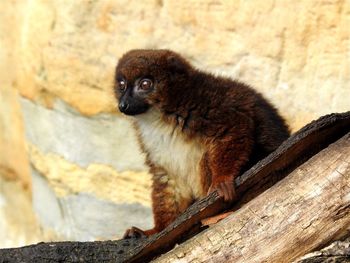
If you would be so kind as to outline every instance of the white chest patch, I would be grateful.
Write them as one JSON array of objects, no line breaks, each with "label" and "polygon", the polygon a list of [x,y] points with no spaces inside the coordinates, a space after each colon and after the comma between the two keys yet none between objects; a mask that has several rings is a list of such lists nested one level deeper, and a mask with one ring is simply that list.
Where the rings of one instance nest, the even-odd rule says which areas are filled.
[{"label": "white chest patch", "polygon": [[159,113],[154,110],[150,110],[150,111],[137,117],[137,123],[144,146],[152,162],[158,166],[162,167],[168,174],[170,180],[174,181],[175,190],[180,193],[183,198],[199,198],[205,195],[201,185],[200,166],[199,168],[200,161],[204,153],[204,149],[194,140],[191,142],[185,141],[182,133],[162,121]]}]

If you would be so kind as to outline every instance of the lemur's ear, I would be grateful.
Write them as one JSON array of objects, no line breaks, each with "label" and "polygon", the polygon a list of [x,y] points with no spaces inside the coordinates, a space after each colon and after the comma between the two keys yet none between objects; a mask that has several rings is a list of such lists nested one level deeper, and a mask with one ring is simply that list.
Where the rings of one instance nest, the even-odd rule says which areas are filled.
[{"label": "lemur's ear", "polygon": [[189,66],[188,67],[188,62],[181,58],[175,55],[169,55],[167,58],[168,70],[169,68],[170,72],[180,74],[186,74]]}]

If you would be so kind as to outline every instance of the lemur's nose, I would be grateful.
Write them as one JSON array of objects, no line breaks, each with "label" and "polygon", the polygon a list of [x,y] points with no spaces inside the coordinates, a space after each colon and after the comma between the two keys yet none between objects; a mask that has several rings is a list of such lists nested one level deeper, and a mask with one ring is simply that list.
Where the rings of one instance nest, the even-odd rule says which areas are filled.
[{"label": "lemur's nose", "polygon": [[119,109],[122,113],[123,112],[128,109],[129,105],[129,104],[123,101],[119,103]]}]

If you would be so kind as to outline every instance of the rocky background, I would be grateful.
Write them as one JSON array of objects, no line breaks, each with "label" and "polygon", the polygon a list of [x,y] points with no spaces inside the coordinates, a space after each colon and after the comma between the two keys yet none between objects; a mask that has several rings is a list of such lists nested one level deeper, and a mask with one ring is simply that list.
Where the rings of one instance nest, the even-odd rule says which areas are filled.
[{"label": "rocky background", "polygon": [[150,177],[144,164],[144,158],[135,140],[135,135],[128,120],[117,112],[112,92],[113,72],[119,57],[130,48],[167,48],[181,53],[199,68],[212,72],[237,78],[254,86],[277,106],[294,131],[321,115],[350,110],[350,0],[336,0],[329,1],[311,0],[222,1],[204,0],[160,0],[138,1],[110,0],[79,1],[59,0],[9,0],[0,2],[0,247],[17,246],[47,240],[93,240],[120,237],[126,227],[133,225],[146,228],[152,225],[150,206]]}]

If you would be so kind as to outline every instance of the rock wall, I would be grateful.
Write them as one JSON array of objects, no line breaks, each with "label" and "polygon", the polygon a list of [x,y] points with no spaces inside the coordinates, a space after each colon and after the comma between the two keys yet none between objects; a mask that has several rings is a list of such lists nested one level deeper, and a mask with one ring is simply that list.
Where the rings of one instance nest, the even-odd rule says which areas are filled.
[{"label": "rock wall", "polygon": [[[46,228],[65,238],[82,240],[120,236],[124,228],[137,222],[139,227],[147,227],[152,224],[149,193],[150,178],[143,163],[144,159],[135,140],[135,136],[129,122],[115,110],[116,104],[112,95],[112,87],[114,68],[120,56],[131,48],[167,48],[181,53],[199,68],[245,81],[261,92],[275,104],[294,131],[313,119],[328,113],[346,111],[350,109],[350,2],[346,0],[321,1],[305,0],[266,1],[158,0],[132,2],[121,0],[75,1],[13,0],[0,2],[0,56],[1,60],[0,149],[0,169],[33,187],[33,207],[40,223]],[[24,151],[26,142],[29,161]],[[31,167],[31,176],[29,176],[29,162]]]},{"label": "rock wall", "polygon": [[[27,156],[25,152],[25,146],[24,131],[20,106],[18,100],[18,91],[14,89],[17,78],[17,70],[18,51],[17,47],[19,31],[19,26],[21,23],[20,18],[16,17],[13,10],[20,5],[6,1],[0,4],[0,18],[0,173],[6,175],[7,179],[13,179],[19,176],[25,187],[30,186],[29,168]],[[10,30],[9,26],[10,22],[12,26]]]},{"label": "rock wall", "polygon": [[18,57],[18,51],[17,47],[19,38],[19,30],[21,22],[21,16],[16,16],[14,12],[16,8],[22,9],[19,3],[10,1],[2,1],[0,4],[0,108],[0,247],[12,247],[40,241],[41,237],[47,236],[40,230],[40,226],[33,212],[30,193],[31,181],[28,159],[25,149],[25,143],[23,123],[22,119],[20,106],[18,100],[18,91],[14,88],[16,81],[16,69]]}]

